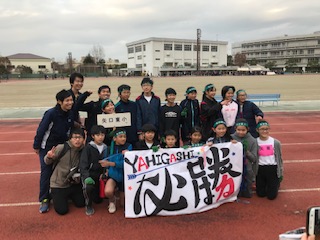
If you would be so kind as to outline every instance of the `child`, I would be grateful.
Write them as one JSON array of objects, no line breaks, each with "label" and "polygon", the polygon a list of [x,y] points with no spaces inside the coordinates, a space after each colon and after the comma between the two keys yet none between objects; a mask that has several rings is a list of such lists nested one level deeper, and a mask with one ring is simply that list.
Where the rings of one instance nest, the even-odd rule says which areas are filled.
[{"label": "child", "polygon": [[80,159],[80,171],[83,184],[83,192],[86,202],[86,215],[90,215],[94,214],[94,210],[92,206],[92,202],[101,203],[103,199],[99,195],[99,179],[102,173],[103,173],[103,169],[100,164],[99,161],[107,157],[107,146],[103,143],[105,138],[105,128],[100,125],[96,125],[91,128],[92,140],[89,144],[85,146],[82,152]]},{"label": "child", "polygon": [[259,146],[258,155],[258,170],[256,178],[256,192],[259,197],[263,197],[267,196],[268,200],[274,200],[277,196],[279,187],[281,182],[283,178],[283,164],[282,159],[281,144],[278,140],[271,137],[269,135],[270,126],[268,122],[264,120],[260,120],[257,125],[257,130],[260,136],[256,139]]},{"label": "child", "polygon": [[47,153],[52,147],[63,143],[68,140],[68,135],[74,123],[74,116],[72,110],[73,102],[72,97],[69,91],[65,90],[62,90],[56,94],[56,99],[57,103],[56,106],[46,111],[38,127],[36,134],[34,138],[33,148],[35,152],[39,155],[41,170],[40,181],[40,188],[39,199],[40,203],[39,213],[45,213],[49,211],[49,202],[50,179],[52,172],[52,165],[48,165],[44,163],[44,158]]},{"label": "child", "polygon": [[190,134],[190,139],[189,143],[187,143],[188,146],[195,147],[203,146],[205,144],[202,141],[202,129],[200,127],[196,126],[192,128]]},{"label": "child", "polygon": [[85,120],[85,128],[87,131],[87,142],[89,142],[92,140],[90,131],[92,127],[92,126],[97,125],[97,115],[102,113],[101,105],[104,100],[109,99],[111,94],[111,90],[109,86],[107,85],[103,85],[98,88],[98,97],[99,97],[98,101],[91,101],[84,104],[83,104],[86,99],[86,98],[90,96],[90,92],[86,92],[82,94],[86,96],[83,98],[79,99],[77,103],[79,111],[82,111],[87,112],[87,117]]},{"label": "child", "polygon": [[243,118],[247,120],[250,132],[253,137],[256,138],[258,137],[258,134],[256,130],[256,120],[262,120],[264,116],[263,112],[261,110],[257,105],[252,102],[247,100],[247,93],[242,89],[241,89],[236,92],[237,97],[237,101],[239,108],[237,116],[239,118]]},{"label": "child", "polygon": [[232,139],[228,131],[227,132],[227,127],[226,122],[222,119],[217,119],[214,123],[210,134],[209,137],[209,138],[206,143],[209,146],[213,145],[213,144],[229,142],[233,140]]},{"label": "child", "polygon": [[164,148],[176,148],[177,146],[176,147],[177,137],[176,132],[173,130],[167,130],[166,132],[165,130],[164,137]]},{"label": "child", "polygon": [[179,136],[180,130],[181,110],[181,109],[175,102],[176,96],[176,92],[173,88],[169,88],[165,90],[166,101],[167,101],[166,105],[162,106],[160,111],[159,126],[160,124],[159,130],[159,134],[161,138],[164,137],[164,132],[171,129],[171,130],[175,130],[177,139],[176,143],[178,148],[179,146],[180,140]]},{"label": "child", "polygon": [[116,129],[114,132],[113,142],[110,148],[109,155],[106,159],[100,161],[101,166],[107,168],[107,181],[105,187],[105,195],[109,200],[109,204],[108,209],[109,213],[114,213],[116,210],[116,203],[115,192],[116,186],[120,192],[120,196],[121,204],[124,205],[124,179],[123,172],[124,156],[123,156],[126,151],[132,151],[132,145],[126,142],[126,133],[124,129]]},{"label": "child", "polygon": [[[107,99],[103,101],[102,102],[101,104],[102,114],[114,114],[115,112],[115,107],[113,101],[111,99]],[[114,132],[115,128],[106,128],[106,135],[104,141],[105,144],[109,146],[110,146],[113,136],[113,130]]]},{"label": "child", "polygon": [[252,181],[254,177],[254,169],[256,169],[258,147],[256,139],[252,137],[249,131],[248,122],[244,119],[237,119],[235,126],[235,133],[231,135],[233,139],[243,144],[244,155],[243,174],[243,180],[241,184],[240,191],[238,196],[243,197],[252,198]]},{"label": "child", "polygon": [[181,115],[181,120],[182,125],[181,130],[181,136],[183,143],[184,144],[186,144],[189,140],[190,142],[190,136],[192,128],[196,126],[200,126],[200,112],[199,103],[197,99],[196,100],[197,95],[197,91],[195,87],[188,87],[186,91],[186,99],[183,100],[180,104],[181,110],[182,108]]},{"label": "child", "polygon": [[[141,82],[141,86],[143,91],[141,95],[140,96],[136,98],[137,108],[137,128],[138,134],[141,134],[141,129],[144,124],[148,123],[152,124],[157,128],[155,129],[159,129],[159,118],[161,102],[159,97],[155,95],[152,91],[153,87],[153,81],[149,78],[144,78]],[[142,140],[144,136],[139,136],[140,140]],[[156,138],[158,138],[157,135],[157,131],[156,134]]]},{"label": "child", "polygon": [[222,100],[220,104],[222,105],[221,113],[223,118],[225,122],[229,132],[232,133],[234,130],[233,126],[234,126],[238,111],[238,106],[237,102],[234,101],[233,98],[235,90],[234,86],[224,86],[221,91]]},{"label": "child", "polygon": [[133,145],[133,147],[138,140],[137,129],[137,103],[129,100],[130,96],[130,91],[131,87],[128,85],[124,84],[120,86],[118,88],[118,96],[120,97],[120,101],[115,105],[115,112],[118,113],[127,113],[127,112],[131,113],[131,126],[127,127],[124,127],[125,130],[127,134],[127,142]]},{"label": "child", "polygon": [[203,141],[207,141],[208,137],[209,139],[209,134],[214,123],[218,118],[218,114],[219,114],[221,109],[221,105],[216,101],[214,97],[216,93],[216,89],[213,84],[210,84],[206,85],[203,92],[203,96],[200,108],[201,109],[200,114],[200,116],[202,127],[203,134],[202,132]]},{"label": "child", "polygon": [[147,150],[151,149],[155,151],[158,147],[159,146],[159,142],[155,139],[154,140],[156,129],[152,124],[144,124],[142,128],[142,133],[144,137],[144,140],[140,140],[140,141],[136,143],[135,150]]}]

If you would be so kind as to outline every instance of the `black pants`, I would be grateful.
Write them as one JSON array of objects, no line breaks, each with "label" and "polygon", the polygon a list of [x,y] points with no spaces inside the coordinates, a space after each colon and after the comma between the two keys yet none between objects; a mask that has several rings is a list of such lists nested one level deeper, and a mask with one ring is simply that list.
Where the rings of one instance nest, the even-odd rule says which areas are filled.
[{"label": "black pants", "polygon": [[85,206],[85,202],[82,190],[82,185],[80,184],[76,184],[66,188],[51,188],[51,192],[55,211],[59,214],[62,215],[66,214],[69,210],[68,204],[68,200],[71,199],[73,203],[74,203],[76,207],[83,207]]},{"label": "black pants", "polygon": [[279,179],[277,175],[277,165],[267,165],[263,166],[259,165],[258,173],[256,179],[256,192],[259,197],[266,197],[271,200],[275,199],[277,196],[280,183]]},{"label": "black pants", "polygon": [[87,206],[92,206],[92,202],[96,203],[100,203],[104,200],[99,196],[99,179],[95,179],[94,177],[95,184],[93,185],[84,184],[83,189],[83,193],[85,200],[86,207]]}]

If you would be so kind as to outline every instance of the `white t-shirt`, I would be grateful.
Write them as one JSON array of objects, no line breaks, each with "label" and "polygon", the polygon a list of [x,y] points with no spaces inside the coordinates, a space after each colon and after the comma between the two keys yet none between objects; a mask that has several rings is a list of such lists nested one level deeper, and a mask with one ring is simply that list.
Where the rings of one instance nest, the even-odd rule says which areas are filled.
[{"label": "white t-shirt", "polygon": [[231,102],[231,103],[227,105],[223,105],[222,108],[221,112],[223,116],[223,118],[227,125],[227,127],[231,127],[234,126],[238,110],[238,104],[234,101]]},{"label": "white t-shirt", "polygon": [[152,96],[144,96],[145,99],[150,103],[150,102],[152,98]]},{"label": "white t-shirt", "polygon": [[102,152],[104,147],[103,143],[102,145],[98,145],[96,144],[98,150],[101,155]]},{"label": "white t-shirt", "polygon": [[145,142],[149,149],[152,147],[153,143],[149,143]]},{"label": "white t-shirt", "polygon": [[275,158],[274,151],[274,138],[270,137],[266,140],[261,140],[258,136],[257,140],[259,148],[258,152],[259,158],[259,165],[277,165]]}]

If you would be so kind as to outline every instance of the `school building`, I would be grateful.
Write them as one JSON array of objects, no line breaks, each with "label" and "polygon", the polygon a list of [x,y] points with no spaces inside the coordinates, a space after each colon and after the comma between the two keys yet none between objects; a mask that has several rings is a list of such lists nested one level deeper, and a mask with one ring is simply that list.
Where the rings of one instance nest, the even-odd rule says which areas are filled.
[{"label": "school building", "polygon": [[[127,73],[134,75],[143,74],[147,74],[151,76],[192,75],[197,69],[197,39],[191,39],[161,38],[152,37],[150,38],[144,39],[132,42],[126,44],[127,50]],[[200,40],[200,70],[209,72],[214,71],[220,66],[227,66],[227,48],[228,42],[224,41],[220,41]]]},{"label": "school building", "polygon": [[237,53],[242,53],[246,54],[247,62],[254,61],[258,64],[263,65],[273,63],[273,69],[278,69],[284,72],[289,65],[297,71],[306,71],[306,67],[311,67],[311,63],[315,64],[319,63],[320,55],[320,31],[310,34],[290,36],[286,35],[278,37],[263,39],[239,42],[232,44],[232,53],[233,57]]},{"label": "school building", "polygon": [[28,53],[19,53],[12,55],[6,57],[10,60],[13,74],[15,70],[19,65],[23,65],[31,68],[34,74],[41,73],[52,73],[51,60],[50,58],[47,58],[40,56]]}]

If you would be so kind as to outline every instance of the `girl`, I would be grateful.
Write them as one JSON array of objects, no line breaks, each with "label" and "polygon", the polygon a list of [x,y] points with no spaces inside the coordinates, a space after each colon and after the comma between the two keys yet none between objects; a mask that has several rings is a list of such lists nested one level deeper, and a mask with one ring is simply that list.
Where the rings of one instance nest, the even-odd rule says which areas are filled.
[{"label": "girl", "polygon": [[246,119],[248,123],[250,133],[254,138],[258,138],[258,134],[256,130],[256,120],[262,120],[264,116],[263,112],[262,112],[258,106],[252,102],[247,100],[247,93],[242,89],[241,89],[236,92],[238,106],[239,106],[237,117]]},{"label": "girl", "polygon": [[260,120],[257,125],[257,130],[259,134],[257,141],[259,147],[258,154],[258,172],[256,178],[256,192],[259,197],[266,197],[270,200],[274,200],[277,196],[279,187],[281,182],[283,178],[283,168],[281,148],[281,144],[278,140],[271,137],[269,135],[270,126],[268,122],[264,120]]},{"label": "girl", "polygon": [[[114,114],[115,112],[115,107],[113,101],[111,99],[107,99],[103,101],[102,102],[101,104],[102,114]],[[104,143],[109,146],[110,146],[112,140],[113,134],[113,130],[114,132],[115,128],[106,128],[106,131]]]},{"label": "girl", "polygon": [[254,170],[256,169],[257,155],[258,147],[256,139],[252,137],[249,132],[248,122],[244,119],[237,119],[235,126],[235,133],[231,135],[233,139],[243,144],[244,155],[243,174],[243,178],[238,196],[243,197],[252,198],[252,184],[254,176]]},{"label": "girl", "polygon": [[191,147],[197,147],[202,146],[205,144],[201,141],[202,139],[202,129],[200,127],[196,126],[192,128],[190,134],[190,141],[186,144]]},{"label": "girl", "polygon": [[209,146],[213,145],[213,144],[229,142],[233,140],[232,139],[228,131],[227,132],[227,127],[226,122],[222,119],[217,119],[214,123],[210,134],[210,138],[207,140],[206,144]]},{"label": "girl", "polygon": [[202,137],[203,141],[207,141],[208,137],[209,139],[209,134],[214,123],[218,118],[218,114],[219,114],[221,109],[221,105],[216,101],[214,97],[216,93],[216,89],[213,84],[207,84],[204,89],[202,101],[200,107],[200,116],[202,127]]},{"label": "girl", "polygon": [[181,136],[183,143],[183,144],[187,144],[190,139],[190,136],[192,128],[200,125],[200,112],[199,103],[197,99],[196,100],[197,95],[197,91],[195,87],[188,87],[185,94],[186,98],[180,103],[181,111],[182,109],[181,115],[182,125],[181,132]]},{"label": "girl", "polygon": [[222,100],[221,104],[222,106],[221,113],[223,118],[230,133],[233,132],[233,126],[234,126],[238,111],[238,105],[233,99],[234,94],[235,90],[234,86],[224,86],[221,91]]}]

